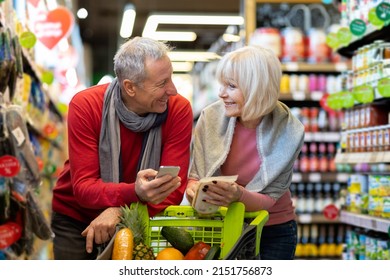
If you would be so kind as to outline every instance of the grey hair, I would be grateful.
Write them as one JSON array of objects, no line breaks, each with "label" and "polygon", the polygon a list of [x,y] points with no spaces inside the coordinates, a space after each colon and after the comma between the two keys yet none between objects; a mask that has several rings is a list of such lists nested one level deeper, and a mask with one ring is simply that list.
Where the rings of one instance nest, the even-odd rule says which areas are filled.
[{"label": "grey hair", "polygon": [[136,84],[140,84],[146,79],[145,62],[148,57],[154,60],[158,60],[167,55],[173,49],[166,44],[149,38],[141,37],[135,37],[127,41],[123,44],[121,46],[114,57],[114,70],[120,84],[121,84],[123,80],[128,79]]},{"label": "grey hair", "polygon": [[243,93],[245,104],[242,111],[241,118],[244,120],[250,120],[258,118],[267,114],[275,108],[280,92],[280,83],[282,72],[280,61],[273,51],[259,46],[246,46],[226,54],[217,65],[216,76],[221,85],[233,82]]}]

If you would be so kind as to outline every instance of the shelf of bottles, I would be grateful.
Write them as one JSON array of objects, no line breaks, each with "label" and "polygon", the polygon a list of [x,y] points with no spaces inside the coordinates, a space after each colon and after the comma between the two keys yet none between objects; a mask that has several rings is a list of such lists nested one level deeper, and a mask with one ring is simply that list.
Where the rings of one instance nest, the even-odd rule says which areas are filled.
[{"label": "shelf of bottles", "polygon": [[346,241],[346,234],[348,227],[342,224],[324,224],[313,223],[309,224],[298,224],[298,243],[296,248],[295,259],[340,259],[342,255],[345,241]]}]

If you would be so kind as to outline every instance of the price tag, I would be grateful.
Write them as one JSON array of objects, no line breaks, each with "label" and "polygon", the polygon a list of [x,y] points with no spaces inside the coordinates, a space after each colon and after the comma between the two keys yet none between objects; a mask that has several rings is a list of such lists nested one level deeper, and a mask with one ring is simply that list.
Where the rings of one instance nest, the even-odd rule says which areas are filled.
[{"label": "price tag", "polygon": [[301,182],[302,180],[302,174],[300,173],[293,173],[292,180],[294,182]]},{"label": "price tag", "polygon": [[24,136],[23,132],[20,127],[16,127],[16,128],[12,130],[12,134],[15,138],[17,143],[18,148],[19,147],[23,144],[25,140],[25,136]]},{"label": "price tag", "polygon": [[309,176],[309,181],[314,182],[320,182],[321,180],[321,174],[319,173],[310,173]]},{"label": "price tag", "polygon": [[329,133],[324,133],[323,137],[324,141],[329,142],[338,142],[340,139],[340,135],[341,134],[337,133],[327,132]]},{"label": "price tag", "polygon": [[365,34],[366,30],[366,25],[364,21],[360,19],[355,19],[351,22],[350,26],[350,30],[352,34],[359,37]]},{"label": "price tag", "polygon": [[338,173],[336,176],[337,183],[338,182],[347,182],[349,177],[350,176],[346,173]]},{"label": "price tag", "polygon": [[311,99],[315,101],[319,101],[322,97],[323,96],[323,92],[321,91],[312,91],[311,94]]},{"label": "price tag", "polygon": [[311,223],[312,221],[312,215],[308,214],[300,214],[299,217],[299,222],[305,224]]},{"label": "price tag", "polygon": [[383,21],[387,21],[390,20],[390,3],[383,2],[379,4],[376,9],[376,13],[378,18]]},{"label": "price tag", "polygon": [[338,62],[340,63],[336,63],[335,66],[336,71],[340,72],[348,70],[347,64],[342,62]]},{"label": "price tag", "polygon": [[297,71],[299,70],[299,66],[298,63],[293,63],[289,62],[291,63],[286,63],[285,66],[287,71]]},{"label": "price tag", "polygon": [[313,133],[309,132],[305,132],[304,136],[304,140],[307,142],[311,142],[314,141]]},{"label": "price tag", "polygon": [[292,93],[293,100],[296,100],[301,101],[305,100],[306,95],[305,94],[303,91],[297,91]]}]

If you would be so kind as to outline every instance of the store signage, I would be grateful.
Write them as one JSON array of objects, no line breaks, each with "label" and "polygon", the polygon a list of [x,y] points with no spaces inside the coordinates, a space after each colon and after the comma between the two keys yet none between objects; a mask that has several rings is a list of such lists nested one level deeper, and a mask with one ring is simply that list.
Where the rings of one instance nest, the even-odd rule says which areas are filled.
[{"label": "store signage", "polygon": [[326,37],[326,42],[328,46],[334,49],[339,47],[339,42],[337,34],[333,32],[329,33],[328,34]]},{"label": "store signage", "polygon": [[384,78],[379,81],[377,87],[379,94],[384,97],[390,97],[390,78]]},{"label": "store signage", "polygon": [[14,177],[19,173],[20,169],[20,164],[16,157],[8,155],[5,155],[0,157],[0,176],[7,177]]},{"label": "store signage", "polygon": [[67,9],[63,7],[59,7],[46,13],[41,17],[43,18],[36,21],[34,27],[34,31],[39,41],[49,49],[54,48],[58,44],[60,40],[67,37],[70,33],[73,27],[74,22],[74,18],[71,12]]},{"label": "store signage", "polygon": [[338,217],[339,213],[339,209],[333,204],[330,204],[326,206],[323,211],[323,214],[325,218],[330,220],[334,220]]},{"label": "store signage", "polygon": [[366,30],[366,25],[364,21],[360,19],[356,19],[352,21],[350,25],[350,29],[353,35],[360,37],[361,36],[365,34]]},{"label": "store signage", "polygon": [[369,10],[368,16],[368,20],[372,25],[377,27],[379,28],[383,26],[384,25],[384,21],[382,21],[379,17],[378,19],[377,13],[377,9],[375,8],[373,8]]},{"label": "store signage", "polygon": [[29,3],[35,7],[37,7],[40,1],[41,0],[28,0],[28,4]]},{"label": "store signage", "polygon": [[357,102],[362,103],[364,104],[373,102],[375,95],[375,93],[373,88],[371,85],[365,84],[366,85],[359,86],[354,88],[352,92],[354,98]]},{"label": "store signage", "polygon": [[352,38],[352,34],[348,27],[341,27],[337,32],[337,36],[338,40],[341,45],[348,45],[350,42]]}]

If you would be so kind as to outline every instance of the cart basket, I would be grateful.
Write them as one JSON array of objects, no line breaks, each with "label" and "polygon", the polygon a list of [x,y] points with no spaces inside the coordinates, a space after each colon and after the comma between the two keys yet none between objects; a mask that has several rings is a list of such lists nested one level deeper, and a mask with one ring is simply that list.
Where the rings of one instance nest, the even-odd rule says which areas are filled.
[{"label": "cart basket", "polygon": [[[245,207],[243,203],[239,202],[235,202],[227,207],[220,207],[218,212],[214,214],[205,216],[200,214],[191,206],[177,205],[169,206],[159,214],[153,217],[149,217],[146,204],[139,204],[138,207],[142,214],[143,221],[146,225],[145,230],[145,243],[153,249],[156,256],[162,249],[173,246],[160,234],[162,227],[167,226],[179,227],[186,230],[192,235],[194,242],[203,241],[211,246],[218,245],[222,248],[219,259],[258,259],[260,250],[260,241],[262,229],[268,218],[268,212],[264,210],[253,212],[245,212]],[[110,259],[111,255],[114,236],[108,245],[97,259]],[[133,203],[131,207],[136,206]],[[249,220],[250,222],[245,224]]]}]

